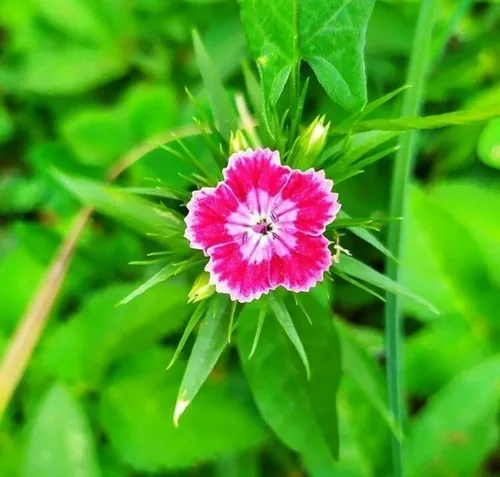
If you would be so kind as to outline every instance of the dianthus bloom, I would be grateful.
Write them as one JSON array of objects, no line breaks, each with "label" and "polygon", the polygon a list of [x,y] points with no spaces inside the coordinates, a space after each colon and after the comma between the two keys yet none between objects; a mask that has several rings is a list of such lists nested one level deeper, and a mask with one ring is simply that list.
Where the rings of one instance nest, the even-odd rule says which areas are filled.
[{"label": "dianthus bloom", "polygon": [[186,236],[193,248],[202,250],[210,259],[205,269],[210,275],[210,283],[215,285],[217,292],[229,294],[232,300],[249,302],[280,286],[295,292],[307,291],[322,279],[332,262],[331,254],[328,248],[329,242],[323,235],[328,224],[333,221],[340,207],[337,194],[332,192],[333,182],[325,178],[324,172],[310,169],[305,172],[281,165],[278,152],[267,149],[249,150],[231,155],[227,168],[223,170],[224,179],[214,188],[203,188],[195,192],[187,205],[188,210]]}]

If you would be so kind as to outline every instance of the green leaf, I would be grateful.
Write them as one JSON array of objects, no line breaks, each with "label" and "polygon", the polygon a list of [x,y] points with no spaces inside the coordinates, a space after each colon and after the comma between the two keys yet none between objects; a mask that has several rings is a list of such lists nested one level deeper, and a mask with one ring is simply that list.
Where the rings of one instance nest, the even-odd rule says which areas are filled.
[{"label": "green leaf", "polygon": [[308,359],[299,335],[298,334],[293,321],[284,303],[273,295],[269,297],[270,306],[274,313],[280,325],[286,333],[297,352],[305,368],[308,379],[310,378],[311,371]]},{"label": "green leaf", "polygon": [[373,8],[374,0],[357,0],[353,1],[339,0],[297,0],[298,17],[299,50],[303,59],[310,64],[321,84],[332,100],[338,103],[347,110],[360,110],[366,102],[366,82],[364,58],[364,49],[367,26]]},{"label": "green leaf", "polygon": [[402,131],[418,129],[433,129],[446,127],[456,125],[464,125],[487,121],[500,116],[500,104],[489,105],[472,109],[422,117],[408,117],[392,119],[374,119],[362,121],[348,128],[332,130],[335,133],[345,133],[351,130],[356,131],[369,131],[373,130],[390,131]]},{"label": "green leaf", "polygon": [[373,0],[359,0],[355,2],[346,2],[342,0],[326,0],[319,2],[312,0],[284,0],[272,3],[272,9],[266,0],[243,0],[241,4],[242,18],[250,47],[259,67],[265,100],[272,105],[276,104],[293,69],[302,58],[311,65],[319,81],[332,99],[346,109],[360,109],[366,101],[366,84],[363,53],[366,29],[373,5]]},{"label": "green leaf", "polygon": [[11,250],[5,255],[0,257],[0,280],[3,285],[0,288],[0,301],[2,304],[2,311],[0,314],[0,328],[6,331],[13,331],[21,316],[25,310],[27,305],[36,291],[45,273],[45,265],[41,262],[37,256],[32,254],[25,248],[18,247]]},{"label": "green leaf", "polygon": [[5,108],[0,104],[0,144],[1,144],[9,140],[14,130],[14,124],[10,116]]},{"label": "green leaf", "polygon": [[[423,191],[414,186],[411,191],[407,233],[402,256],[402,283],[432,303],[443,315],[450,314],[462,316],[469,322],[472,330],[479,335],[483,334],[487,326],[498,326],[497,312],[499,304],[497,287],[489,275],[485,259],[472,235],[467,221],[458,220]],[[421,319],[432,319],[427,310],[412,303],[405,303],[409,313]],[[466,202],[466,198],[460,198]]]},{"label": "green leaf", "polygon": [[495,119],[486,125],[486,126],[481,133],[477,147],[478,156],[485,164],[496,169],[500,169],[500,119]]},{"label": "green leaf", "polygon": [[339,323],[337,327],[341,341],[343,372],[351,377],[353,384],[358,387],[367,400],[380,415],[387,425],[396,436],[402,439],[402,430],[398,428],[388,410],[386,402],[386,395],[384,379],[381,370],[360,344],[350,329],[346,326]]},{"label": "green leaf", "polygon": [[407,391],[413,395],[425,397],[437,391],[461,371],[476,365],[492,355],[492,347],[487,336],[477,334],[462,317],[454,315],[449,315],[434,321],[417,333],[412,335],[405,344],[405,358],[404,362],[405,384]]},{"label": "green leaf", "polygon": [[500,223],[497,219],[500,208],[500,186],[486,185],[479,182],[474,182],[464,179],[452,181],[450,180],[437,182],[429,191],[430,196],[440,207],[448,212],[456,221],[467,225],[468,234],[472,236],[479,247],[483,259],[482,261],[488,269],[490,276],[496,283],[500,285]]},{"label": "green leaf", "polygon": [[285,0],[273,3],[271,8],[269,3],[264,0],[241,0],[241,14],[249,45],[258,66],[261,78],[261,84],[265,104],[275,105],[280,97],[292,69],[298,60],[297,31],[297,10],[296,0]]},{"label": "green leaf", "polygon": [[346,168],[360,159],[368,153],[372,151],[388,141],[398,136],[399,132],[374,130],[367,132],[354,134],[350,136],[348,145],[343,149],[341,158],[329,168],[329,174],[334,175],[336,171]]},{"label": "green leaf", "polygon": [[143,195],[162,198],[167,199],[188,201],[191,197],[189,193],[185,190],[179,189],[173,186],[162,184],[163,185],[154,188],[152,187],[131,187],[121,188],[122,191],[134,194]]},{"label": "green leaf", "polygon": [[168,238],[181,234],[184,227],[183,221],[177,216],[167,210],[163,210],[152,203],[122,191],[118,188],[113,187],[82,178],[70,176],[58,171],[54,171],[55,178],[67,189],[79,198],[84,204],[92,206],[100,212],[121,222],[143,234],[163,243],[168,243]]},{"label": "green leaf", "polygon": [[407,89],[411,87],[411,85],[404,85],[388,93],[368,104],[359,112],[354,114],[349,117],[339,125],[339,128],[344,128],[350,125],[358,122],[362,119],[367,116],[380,107]]},{"label": "green leaf", "polygon": [[[365,228],[361,226],[353,225],[355,226],[347,226],[347,229],[352,233],[371,245],[385,255],[393,259],[395,258],[385,245],[372,233]],[[339,213],[339,220],[345,219],[349,220],[350,218],[347,213],[341,210]],[[376,222],[375,218],[373,221]]]},{"label": "green leaf", "polygon": [[87,0],[43,0],[38,3],[39,12],[50,24],[72,38],[89,43],[100,43],[110,39],[110,34],[105,24],[92,7],[91,1]]},{"label": "green leaf", "polygon": [[118,305],[124,305],[146,292],[146,291],[160,283],[165,281],[185,271],[200,262],[198,260],[191,258],[180,262],[170,263],[168,264],[156,273],[149,279],[138,287],[119,302]]},{"label": "green leaf", "polygon": [[99,412],[102,424],[113,447],[129,466],[138,471],[160,473],[161,470],[191,468],[207,461],[228,457],[260,445],[266,437],[263,427],[255,413],[238,395],[236,391],[220,380],[206,383],[177,429],[171,420],[179,385],[185,366],[178,361],[177,366],[165,373],[165,364],[171,360],[172,351],[157,348],[138,352],[135,356],[121,364],[115,375],[110,378],[102,395]]},{"label": "green leaf", "polygon": [[87,109],[66,118],[61,125],[61,134],[76,156],[83,164],[93,166],[107,166],[117,159],[133,146],[132,136],[127,123],[122,114],[112,110],[102,108],[100,109]]},{"label": "green leaf", "polygon": [[168,370],[175,364],[189,337],[195,328],[202,317],[206,310],[206,302],[202,300],[198,305],[195,310],[185,328],[181,338],[173,356],[167,367]]},{"label": "green leaf", "polygon": [[97,462],[92,433],[83,411],[80,406],[66,390],[59,385],[54,385],[44,397],[33,424],[28,441],[22,475],[26,477],[38,476],[43,477],[63,477],[79,475],[89,477],[97,477],[101,475]]},{"label": "green leaf", "polygon": [[120,107],[122,112],[128,120],[132,131],[137,141],[143,141],[168,130],[173,127],[177,117],[178,107],[175,92],[172,88],[164,86],[144,83],[135,85],[127,91],[122,100]]},{"label": "green leaf", "polygon": [[229,315],[226,311],[229,299],[224,295],[216,295],[212,299],[208,310],[204,318],[190,356],[180,387],[173,416],[174,423],[177,426],[180,417],[185,411],[190,404],[213,369],[223,351],[227,345],[227,333],[229,322]]},{"label": "green leaf", "polygon": [[308,461],[323,465],[325,469],[332,468],[338,455],[338,440],[336,403],[336,395],[340,380],[340,353],[338,339],[328,308],[320,305],[310,296],[301,294],[300,298],[311,316],[313,323],[309,324],[299,307],[293,305],[293,301],[288,302],[293,321],[308,357],[311,367],[311,376],[309,381],[303,371],[299,356],[277,320],[266,319],[263,325],[258,347],[252,358],[248,359],[254,338],[259,307],[258,303],[245,306],[238,322],[238,350],[241,362],[259,410],[267,423],[285,444],[302,454]]},{"label": "green leaf", "polygon": [[106,49],[93,49],[75,44],[65,43],[60,48],[46,49],[33,49],[26,57],[21,70],[19,83],[25,91],[47,95],[74,95],[83,93],[102,85],[121,76],[126,72],[127,64],[123,56],[115,51]]},{"label": "green leaf", "polygon": [[214,118],[217,122],[218,128],[225,139],[229,140],[230,132],[238,129],[236,114],[215,68],[206,50],[198,33],[193,30],[193,41],[198,67],[200,71],[208,97]]},{"label": "green leaf", "polygon": [[406,455],[407,473],[409,477],[427,475],[439,476],[456,475],[477,475],[481,463],[488,453],[496,447],[498,436],[496,419],[500,394],[500,358],[498,355],[490,360],[458,376],[430,400],[427,405],[413,421],[406,444]]},{"label": "green leaf", "polygon": [[155,287],[125,306],[116,307],[117,302],[127,294],[134,285],[129,283],[109,286],[91,295],[86,296],[84,306],[74,314],[68,317],[67,322],[60,324],[50,332],[42,343],[39,359],[35,363],[38,374],[53,377],[71,384],[78,384],[84,388],[97,386],[103,381],[109,368],[122,357],[130,354],[131,350],[142,348],[163,337],[171,335],[179,330],[187,316],[189,309],[186,304],[189,287],[183,281],[171,280]]},{"label": "green leaf", "polygon": [[339,262],[333,266],[333,272],[337,269],[341,272],[392,293],[404,296],[426,307],[431,311],[437,313],[435,307],[424,299],[416,295],[400,284],[396,282],[363,263],[353,258],[346,255],[342,255]]}]

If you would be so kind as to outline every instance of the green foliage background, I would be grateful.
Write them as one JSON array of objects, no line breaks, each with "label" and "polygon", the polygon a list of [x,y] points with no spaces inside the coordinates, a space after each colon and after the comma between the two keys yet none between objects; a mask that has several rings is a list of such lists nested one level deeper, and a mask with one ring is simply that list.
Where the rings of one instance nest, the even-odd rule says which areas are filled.
[{"label": "green foliage background", "polygon": [[[115,305],[162,266],[153,263],[143,267],[128,265],[158,250],[158,244],[134,231],[144,229],[141,202],[124,202],[119,212],[129,228],[98,215],[85,229],[62,292],[32,361],[0,426],[0,475],[7,477],[111,477],[156,475],[234,477],[310,475],[314,476],[364,477],[389,475],[389,434],[394,431],[385,403],[382,348],[383,304],[371,295],[338,279],[333,293],[308,306],[315,326],[334,309],[343,359],[322,363],[321,344],[307,339],[307,323],[300,334],[325,383],[335,380],[340,362],[344,373],[339,390],[340,460],[335,464],[322,460],[323,424],[335,410],[329,394],[310,394],[297,356],[286,360],[274,347],[285,337],[275,323],[264,326],[258,352],[247,362],[258,310],[243,323],[237,340],[243,366],[233,350],[225,353],[176,430],[172,416],[187,354],[169,371],[165,371],[193,307],[185,304],[193,276],[183,275],[161,284],[122,307]],[[4,0],[0,1],[0,352],[5,346],[28,305],[54,253],[81,206],[54,177],[53,170],[103,181],[111,164],[142,142],[175,126],[190,124],[194,111],[184,91],[186,85],[207,112],[208,106],[195,60],[191,32],[196,27],[217,70],[233,93],[244,89],[241,63],[250,58],[236,2],[229,0]],[[404,374],[410,413],[404,446],[408,476],[499,476],[498,405],[500,394],[500,122],[496,121],[421,133],[402,265],[406,287],[436,306],[439,316],[414,301],[407,300]],[[441,0],[433,51],[433,65],[425,95],[425,114],[500,103],[500,4]],[[419,1],[379,1],[369,21],[366,40],[366,73],[370,101],[404,84]],[[389,159],[337,187],[342,203],[352,216],[376,217],[387,212],[391,163]],[[171,152],[154,147],[119,180],[123,186],[150,187],[159,180],[174,187],[186,186],[190,167]],[[312,77],[305,117],[326,114],[335,126],[346,118],[346,109],[363,100],[361,91],[339,93],[345,101],[335,105]],[[276,64],[276,78],[263,81],[271,96],[279,95],[283,74],[290,73],[301,55],[321,79],[329,73],[313,62],[307,45],[290,45],[289,55]],[[344,236],[341,243],[357,257],[380,269],[383,256],[354,236]],[[286,416],[280,437],[289,447],[302,449],[301,457],[282,444],[264,422]],[[375,148],[394,146],[395,133],[368,133]],[[318,27],[311,0],[300,24],[306,33]],[[397,101],[386,104],[377,116],[397,117],[400,106]],[[266,398],[269,387],[279,387],[283,398],[280,406]],[[203,157],[203,144],[189,138],[189,145]],[[355,75],[360,65],[347,65],[341,76]],[[244,374],[260,401],[257,410]],[[473,4],[454,20],[458,5]],[[309,414],[297,413],[306,400]],[[264,372],[265,380],[251,381]],[[305,64],[302,73],[313,75]]]}]

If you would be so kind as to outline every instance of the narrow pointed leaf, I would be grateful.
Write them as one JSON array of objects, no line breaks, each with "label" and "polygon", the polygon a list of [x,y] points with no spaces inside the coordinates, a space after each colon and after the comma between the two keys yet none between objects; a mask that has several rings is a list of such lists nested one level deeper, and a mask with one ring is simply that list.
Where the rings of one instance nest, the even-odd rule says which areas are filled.
[{"label": "narrow pointed leaf", "polygon": [[229,323],[229,314],[226,312],[229,300],[225,295],[218,295],[212,298],[210,305],[204,318],[194,345],[181,383],[173,417],[175,425],[178,425],[179,419],[194,398],[213,369],[220,356],[227,345],[227,331]]},{"label": "narrow pointed leaf", "polygon": [[142,187],[127,187],[120,190],[133,194],[150,196],[168,199],[177,200],[185,200],[190,198],[190,194],[185,191],[177,190],[169,187],[168,189],[163,187],[154,188]]},{"label": "narrow pointed leaf", "polygon": [[[363,240],[368,243],[388,257],[394,259],[393,255],[383,243],[372,233],[365,228],[358,226],[354,225],[346,227],[348,230]],[[344,211],[340,211],[340,219],[351,219]]]},{"label": "narrow pointed leaf", "polygon": [[173,277],[185,271],[189,268],[199,263],[199,261],[191,259],[189,259],[182,262],[174,263],[170,263],[159,271],[148,280],[137,288],[127,296],[119,302],[119,305],[123,305],[128,303],[135,298],[146,292],[148,290],[156,285]]},{"label": "narrow pointed leaf", "polygon": [[253,341],[251,350],[248,356],[248,359],[251,359],[257,347],[262,329],[266,315],[267,309],[267,301],[263,298],[260,303],[260,308],[257,323],[257,325]]},{"label": "narrow pointed leaf", "polygon": [[125,192],[119,189],[84,178],[70,176],[56,170],[53,175],[64,187],[76,196],[82,203],[93,207],[101,213],[111,217],[146,235],[154,233],[158,240],[168,242],[168,238],[181,233],[184,228],[183,222],[177,215],[166,210],[161,210],[153,203]]},{"label": "narrow pointed leaf", "polygon": [[396,89],[379,98],[368,104],[359,112],[351,116],[344,121],[339,125],[339,128],[345,128],[360,121],[362,119],[407,89],[411,87],[411,85],[404,85]]},{"label": "narrow pointed leaf", "polygon": [[335,269],[335,274],[344,280],[374,296],[384,302],[386,301],[384,297],[384,296],[381,295],[377,293],[369,287],[367,286],[363,283],[346,274],[342,272],[337,269]]},{"label": "narrow pointed leaf", "polygon": [[494,104],[486,107],[479,107],[468,110],[461,110],[443,114],[419,117],[407,117],[392,119],[375,119],[362,121],[352,126],[348,129],[338,129],[333,132],[340,133],[345,133],[350,130],[357,131],[369,131],[375,129],[383,131],[402,131],[420,129],[432,129],[460,125],[464,125],[487,121],[500,116],[500,104]]},{"label": "narrow pointed leaf", "polygon": [[311,373],[308,359],[299,335],[298,334],[293,321],[284,303],[274,296],[269,296],[269,303],[279,323],[289,338],[299,355],[305,368],[308,379]]},{"label": "narrow pointed leaf", "polygon": [[231,131],[237,129],[237,120],[235,112],[215,67],[204,46],[198,33],[194,30],[193,37],[194,49],[198,65],[209,100],[213,115],[218,124],[218,127],[222,135],[228,140]]},{"label": "narrow pointed leaf", "polygon": [[414,294],[410,291],[400,284],[389,278],[365,264],[353,258],[343,254],[339,263],[334,266],[334,270],[336,269],[348,275],[395,294],[401,295],[411,299],[416,302],[426,306],[427,308],[435,313],[438,313],[434,306],[422,298]]},{"label": "narrow pointed leaf", "polygon": [[172,358],[168,364],[167,369],[171,368],[175,364],[189,337],[203,315],[206,309],[206,302],[202,301],[203,302],[199,303],[190,319],[185,328],[182,336]]}]

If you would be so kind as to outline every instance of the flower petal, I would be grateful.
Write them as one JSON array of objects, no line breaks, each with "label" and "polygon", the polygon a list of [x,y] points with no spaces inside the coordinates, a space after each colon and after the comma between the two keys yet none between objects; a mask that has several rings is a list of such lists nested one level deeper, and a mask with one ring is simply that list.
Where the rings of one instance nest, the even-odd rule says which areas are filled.
[{"label": "flower petal", "polygon": [[232,190],[241,203],[256,204],[257,212],[262,213],[267,212],[269,199],[275,197],[285,185],[291,172],[291,168],[280,165],[279,152],[266,149],[259,149],[254,151],[250,149],[246,151],[233,154],[229,159],[228,166],[223,172],[227,184]]},{"label": "flower petal", "polygon": [[[280,250],[276,249],[269,263],[269,274],[270,284],[273,289],[280,285],[291,291],[300,292],[306,292],[318,282],[323,280],[324,273],[330,268],[332,261],[331,254],[328,248],[329,241],[323,236],[313,236],[297,231],[291,231],[287,234],[281,234],[276,240],[279,244]],[[291,244],[289,248],[286,247]]]},{"label": "flower petal", "polygon": [[280,195],[280,200],[274,210],[281,223],[289,224],[293,223],[295,228],[306,234],[317,235],[324,233],[326,226],[333,221],[340,208],[338,200],[338,194],[332,193],[333,181],[326,179],[323,171],[316,172],[313,168],[305,172],[293,170],[289,180]]},{"label": "flower petal", "polygon": [[185,232],[185,236],[190,242],[192,248],[201,249],[207,254],[207,250],[212,246],[222,244],[233,240],[233,236],[229,233],[227,225],[229,216],[237,211],[238,207],[238,202],[229,188],[224,183],[220,183],[216,188],[208,188],[206,187],[194,192],[191,199],[187,205],[188,213],[185,220],[187,227]]},{"label": "flower petal", "polygon": [[205,269],[210,275],[210,283],[215,285],[217,292],[229,294],[232,300],[236,300],[240,302],[249,302],[260,297],[262,294],[267,293],[270,289],[268,270],[269,266],[269,260],[267,256],[257,263],[244,257],[240,246],[237,242],[233,242],[212,248],[210,254],[210,259]]}]

